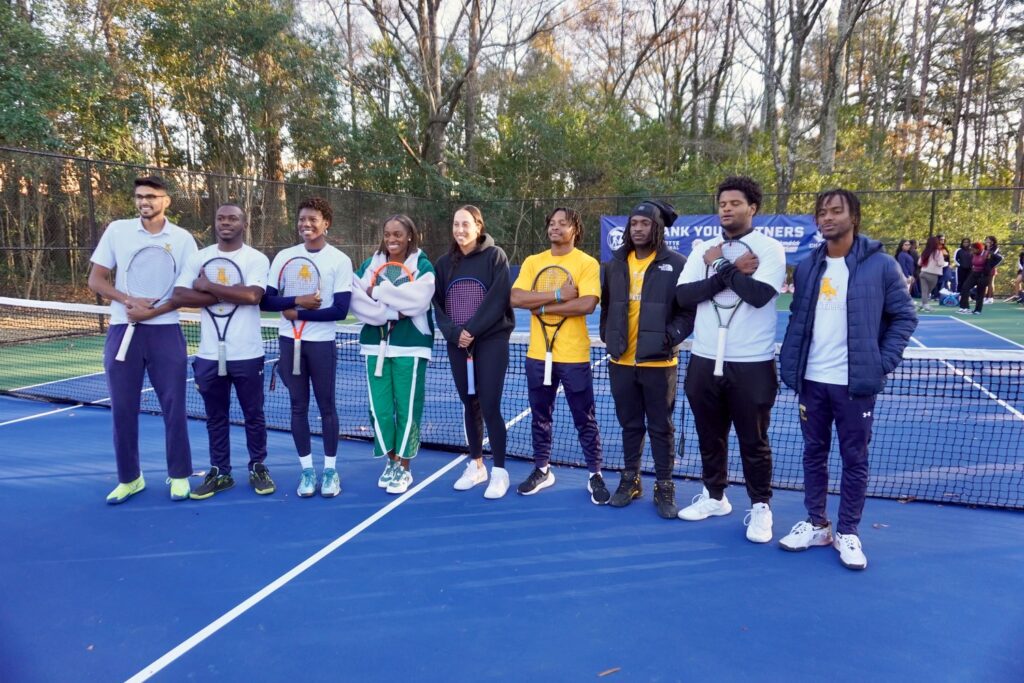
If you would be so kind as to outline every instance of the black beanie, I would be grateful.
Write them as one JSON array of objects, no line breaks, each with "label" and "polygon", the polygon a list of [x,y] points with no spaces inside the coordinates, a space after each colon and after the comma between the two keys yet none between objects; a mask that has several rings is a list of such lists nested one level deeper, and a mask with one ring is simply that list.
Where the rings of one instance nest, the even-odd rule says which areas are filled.
[{"label": "black beanie", "polygon": [[646,217],[662,228],[670,226],[674,223],[678,216],[671,204],[657,200],[646,200],[634,208],[630,213],[629,218],[636,216]]}]

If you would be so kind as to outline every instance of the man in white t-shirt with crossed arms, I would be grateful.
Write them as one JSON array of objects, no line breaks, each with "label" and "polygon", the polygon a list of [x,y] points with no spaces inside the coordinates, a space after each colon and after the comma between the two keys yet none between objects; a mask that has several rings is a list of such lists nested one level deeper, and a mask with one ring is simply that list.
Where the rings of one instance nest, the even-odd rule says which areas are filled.
[{"label": "man in white t-shirt with crossed arms", "polygon": [[[716,188],[722,235],[696,248],[679,277],[676,298],[681,307],[696,308],[694,339],[684,387],[694,417],[702,460],[704,489],[689,506],[679,511],[679,519],[693,521],[730,514],[732,507],[724,493],[728,485],[727,439],[731,424],[736,429],[746,486],[752,505],[746,520],[748,540],[765,544],[772,538],[772,515],[769,505],[771,497],[772,455],[767,433],[778,388],[775,359],[775,342],[777,319],[775,302],[786,275],[785,251],[780,242],[753,229],[751,221],[763,202],[760,186],[749,177],[729,177]],[[725,351],[724,376],[716,377],[713,373],[717,348],[719,321],[710,299],[728,286],[742,301],[732,314]],[[722,239],[741,240],[753,251],[732,263],[722,257]]]}]

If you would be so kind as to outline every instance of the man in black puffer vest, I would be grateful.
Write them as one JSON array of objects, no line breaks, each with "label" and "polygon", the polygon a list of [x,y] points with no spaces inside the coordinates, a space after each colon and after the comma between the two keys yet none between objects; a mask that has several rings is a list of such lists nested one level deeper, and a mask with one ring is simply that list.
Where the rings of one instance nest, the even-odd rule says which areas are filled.
[{"label": "man in black puffer vest", "polygon": [[610,385],[622,434],[625,467],[618,487],[609,504],[614,507],[624,507],[643,494],[639,471],[645,433],[650,432],[656,477],[654,499],[659,515],[667,519],[675,519],[677,512],[672,474],[675,454],[673,415],[678,379],[678,347],[693,329],[695,311],[680,308],[676,303],[675,285],[687,259],[669,248],[664,243],[665,228],[676,220],[677,214],[670,204],[649,199],[632,210],[622,245],[605,266],[602,278],[600,333],[611,359],[609,367]]}]

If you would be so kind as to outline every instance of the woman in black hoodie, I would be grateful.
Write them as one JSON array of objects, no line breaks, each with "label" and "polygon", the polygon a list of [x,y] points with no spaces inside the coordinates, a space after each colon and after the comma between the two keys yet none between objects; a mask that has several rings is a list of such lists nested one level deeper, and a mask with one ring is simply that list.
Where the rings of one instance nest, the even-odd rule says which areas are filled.
[{"label": "woman in black hoodie", "polygon": [[[465,427],[471,460],[453,487],[457,490],[467,490],[489,479],[482,455],[483,428],[485,423],[494,461],[489,484],[483,496],[493,499],[504,496],[510,484],[505,468],[506,428],[500,405],[509,358],[509,340],[515,324],[510,302],[511,282],[507,256],[486,233],[482,214],[476,206],[465,205],[454,213],[452,231],[453,239],[450,250],[435,263],[436,281],[434,300],[436,322],[446,340],[453,378],[465,409]],[[464,325],[455,325],[446,312],[446,298],[450,284],[460,278],[471,278],[481,283],[487,292],[477,310]],[[467,350],[471,350],[474,359],[476,395],[468,394]]]}]

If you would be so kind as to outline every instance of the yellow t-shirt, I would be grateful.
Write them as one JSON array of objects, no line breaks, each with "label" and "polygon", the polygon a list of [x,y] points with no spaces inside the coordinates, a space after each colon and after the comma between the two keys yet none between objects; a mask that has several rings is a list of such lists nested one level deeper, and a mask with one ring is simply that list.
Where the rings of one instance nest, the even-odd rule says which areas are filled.
[{"label": "yellow t-shirt", "polygon": [[652,252],[647,258],[638,259],[632,250],[627,257],[627,263],[630,284],[627,326],[627,347],[621,356],[611,361],[621,365],[635,365],[641,367],[669,367],[677,365],[679,359],[675,356],[668,360],[640,362],[635,362],[639,323],[642,288],[645,274],[648,268],[654,260],[656,253]]},{"label": "yellow t-shirt", "polygon": [[[600,266],[596,259],[577,249],[563,256],[553,256],[550,250],[527,257],[512,287],[531,292],[535,277],[543,269],[552,265],[560,266],[568,271],[577,287],[579,296],[593,296],[600,300]],[[585,316],[573,316],[566,319],[557,333],[552,351],[554,362],[567,363],[590,362],[590,340]],[[536,360],[544,360],[546,349],[543,331],[536,316],[531,316],[531,331],[527,357]]]}]

